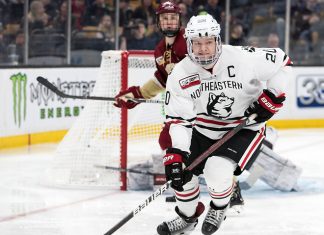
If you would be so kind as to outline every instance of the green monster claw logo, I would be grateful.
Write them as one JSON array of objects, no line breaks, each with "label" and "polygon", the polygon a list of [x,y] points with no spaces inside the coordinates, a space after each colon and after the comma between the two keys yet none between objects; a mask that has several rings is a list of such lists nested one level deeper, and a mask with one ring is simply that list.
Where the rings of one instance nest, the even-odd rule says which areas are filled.
[{"label": "green monster claw logo", "polygon": [[27,77],[25,73],[24,75],[20,73],[13,75],[9,78],[12,82],[13,86],[12,85],[13,91],[13,106],[14,120],[15,124],[19,127],[21,126],[22,119],[22,117],[24,121],[26,118],[26,108],[27,102],[26,104],[27,99],[26,90],[27,81]]}]

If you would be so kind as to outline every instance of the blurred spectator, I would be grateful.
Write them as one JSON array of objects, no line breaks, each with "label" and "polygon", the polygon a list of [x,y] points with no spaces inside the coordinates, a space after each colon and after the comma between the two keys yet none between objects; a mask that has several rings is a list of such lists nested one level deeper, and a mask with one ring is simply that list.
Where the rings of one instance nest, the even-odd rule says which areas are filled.
[{"label": "blurred spectator", "polygon": [[316,45],[318,41],[318,36],[319,34],[316,28],[320,20],[320,6],[316,0],[305,0],[305,4],[298,2],[293,7],[292,11],[294,24],[293,31],[293,37],[295,40],[299,40],[301,44],[306,44],[309,50],[312,50],[314,45]]},{"label": "blurred spectator", "polygon": [[133,11],[129,5],[129,0],[120,0],[120,13],[119,26],[121,27],[128,26],[129,24],[129,23],[133,17]]},{"label": "blurred spectator", "polygon": [[7,10],[2,14],[6,15],[6,23],[13,24],[20,24],[24,23],[22,21],[24,14],[24,0],[18,0],[14,1],[8,1]]},{"label": "blurred spectator", "polygon": [[285,18],[286,6],[286,0],[273,0],[272,5],[272,14],[277,18]]},{"label": "blurred spectator", "polygon": [[272,17],[273,19],[273,11],[272,4],[274,4],[270,1],[253,1],[253,6],[252,4],[253,11],[254,21],[258,22],[269,21]]},{"label": "blurred spectator", "polygon": [[[207,1],[208,0],[193,0],[192,6],[193,8],[194,9],[198,9],[199,6],[203,6],[206,5]],[[195,10],[194,13],[194,15],[197,15],[197,11]]]},{"label": "blurred spectator", "polygon": [[[186,5],[187,11],[187,17],[190,19],[195,13],[193,6],[193,2],[195,1],[192,0],[182,0],[182,3]],[[187,25],[181,25],[184,27]]]},{"label": "blurred spectator", "polygon": [[5,17],[4,18],[6,10],[7,9],[7,5],[6,1],[2,1],[0,0],[0,23],[2,24],[3,21],[4,23]]},{"label": "blurred spectator", "polygon": [[89,8],[92,4],[94,1],[95,0],[85,0],[86,8]]},{"label": "blurred spectator", "polygon": [[109,7],[105,2],[105,0],[94,0],[90,7],[88,7],[86,12],[84,25],[87,26],[97,26],[102,16],[111,14],[110,11]]},{"label": "blurred spectator", "polygon": [[246,45],[244,33],[243,32],[243,28],[241,24],[234,24],[232,27],[230,34],[230,37],[229,44],[235,46]]},{"label": "blurred spectator", "polygon": [[53,24],[53,29],[55,29],[55,31],[63,33],[66,33],[67,27],[67,13],[68,9],[67,2],[65,1],[63,1],[60,6],[60,8],[59,12],[55,18],[54,17]]},{"label": "blurred spectator", "polygon": [[217,21],[219,24],[221,21],[221,12],[222,10],[220,6],[219,5],[219,0],[207,0],[207,4],[204,7],[207,13],[213,16]]},{"label": "blurred spectator", "polygon": [[178,5],[181,11],[181,24],[182,26],[186,26],[190,18],[189,14],[188,16],[187,5],[183,3],[179,3]]},{"label": "blurred spectator", "polygon": [[155,10],[152,4],[152,1],[150,0],[141,0],[141,4],[135,10],[133,14],[133,18],[136,19],[141,19],[149,24],[151,24],[155,23]]},{"label": "blurred spectator", "polygon": [[270,33],[267,39],[267,47],[272,48],[278,48],[279,46],[279,41],[280,43],[279,36],[275,33]]},{"label": "blurred spectator", "polygon": [[105,36],[106,40],[108,40],[110,42],[114,42],[115,40],[115,28],[110,15],[106,15],[102,16],[99,24],[97,28],[97,30],[103,32]]},{"label": "blurred spectator", "polygon": [[[153,1],[149,0],[141,0],[140,2],[141,4],[137,7],[135,9],[132,15],[132,18],[135,19],[141,19],[144,23],[145,21],[146,27],[145,33],[146,39],[147,39],[152,36],[155,32],[156,31],[155,26],[156,28],[155,17],[155,9],[153,5]],[[130,24],[127,25],[130,26]]]},{"label": "blurred spectator", "polygon": [[235,1],[231,2],[231,24],[233,24],[240,23],[243,27],[243,31],[245,35],[249,34],[252,27],[254,18],[254,14],[252,6],[252,1],[250,0],[237,0],[239,1]]},{"label": "blurred spectator", "polygon": [[19,31],[16,36],[15,41],[16,49],[16,53],[18,57],[18,62],[19,64],[23,64],[24,60],[24,54],[25,38],[24,33],[21,31]]},{"label": "blurred spectator", "polygon": [[3,32],[4,31],[0,29],[0,63],[2,63],[6,62],[7,53],[6,50],[6,45],[4,41]]},{"label": "blurred spectator", "polygon": [[44,6],[42,2],[38,0],[34,0],[31,4],[30,6],[30,10],[28,14],[29,29],[31,32],[36,29],[45,29],[48,25],[48,16],[45,12]]},{"label": "blurred spectator", "polygon": [[44,0],[40,0],[43,4],[45,11],[46,14],[48,15],[49,19],[50,25],[51,23],[57,15],[59,11],[60,1]]},{"label": "blurred spectator", "polygon": [[249,46],[256,47],[260,47],[260,45],[259,38],[255,36],[251,36],[248,38],[247,45]]},{"label": "blurred spectator", "polygon": [[226,16],[225,11],[222,11],[221,14],[221,22],[219,23],[221,28],[222,29],[220,34],[222,42],[225,42],[226,26]]},{"label": "blurred spectator", "polygon": [[72,28],[74,29],[81,30],[82,28],[84,18],[83,20],[83,18],[85,14],[86,10],[86,7],[85,0],[72,0],[72,20],[73,24]]},{"label": "blurred spectator", "polygon": [[147,37],[145,36],[146,32],[146,27],[145,22],[141,19],[136,19],[133,27],[131,30],[131,37],[127,38],[126,43],[127,50],[153,50],[155,46],[153,42]]},{"label": "blurred spectator", "polygon": [[163,35],[160,31],[156,24],[154,24],[153,27],[153,32],[151,32],[151,34],[147,37],[152,41],[150,42],[154,45],[157,45],[163,37]]}]

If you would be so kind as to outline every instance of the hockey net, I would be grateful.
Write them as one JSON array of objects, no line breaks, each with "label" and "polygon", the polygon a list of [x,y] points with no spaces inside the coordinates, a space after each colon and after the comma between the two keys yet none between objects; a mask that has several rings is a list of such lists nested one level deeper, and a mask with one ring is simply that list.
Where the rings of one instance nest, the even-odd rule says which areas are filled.
[{"label": "hockey net", "polygon": [[[52,185],[62,187],[72,187],[79,188],[100,187],[126,190],[127,180],[125,172],[104,169],[97,166],[110,166],[120,168],[126,168],[128,166],[150,160],[152,154],[160,153],[160,149],[158,145],[158,136],[161,130],[164,119],[164,114],[163,105],[159,104],[151,104],[145,103],[139,105],[132,110],[120,109],[113,106],[113,102],[88,100],[85,104],[85,107],[81,114],[59,145],[56,151],[53,162],[48,172],[48,182]],[[94,89],[91,95],[96,96],[114,97],[121,90],[133,85],[141,85],[154,76],[155,66],[154,58],[152,53],[147,51],[106,51],[102,53],[102,59],[98,76]],[[163,99],[162,95],[155,98],[157,99]]]}]

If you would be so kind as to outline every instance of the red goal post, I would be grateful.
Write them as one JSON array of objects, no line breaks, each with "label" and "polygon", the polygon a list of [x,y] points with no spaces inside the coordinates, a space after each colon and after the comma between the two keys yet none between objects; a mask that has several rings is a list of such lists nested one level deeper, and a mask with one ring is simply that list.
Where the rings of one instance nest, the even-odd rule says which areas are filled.
[{"label": "red goal post", "polygon": [[[85,108],[59,145],[56,151],[53,163],[48,171],[47,179],[50,184],[55,186],[73,188],[84,188],[95,187],[127,190],[127,173],[99,168],[98,165],[122,168],[128,168],[133,164],[146,162],[150,160],[152,154],[160,153],[157,139],[164,120],[164,107],[160,104],[141,104],[131,110],[121,109],[115,107],[112,102],[88,100],[85,104]],[[152,51],[104,51],[95,87],[91,95],[96,96],[114,97],[122,89],[135,85],[142,85],[148,80],[154,77],[155,67],[155,61]],[[164,99],[162,94],[155,99]]]}]

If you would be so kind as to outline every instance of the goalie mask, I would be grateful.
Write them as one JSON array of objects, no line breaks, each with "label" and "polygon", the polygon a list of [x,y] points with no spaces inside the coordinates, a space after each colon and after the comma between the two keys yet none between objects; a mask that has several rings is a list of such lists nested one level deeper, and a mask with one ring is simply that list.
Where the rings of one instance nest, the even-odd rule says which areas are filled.
[{"label": "goalie mask", "polygon": [[[200,15],[191,17],[190,21],[189,21],[185,30],[185,38],[186,36],[188,54],[191,60],[196,63],[207,69],[212,68],[215,64],[221,55],[222,47],[220,35],[220,26],[214,18],[211,15],[208,14],[204,15]],[[212,51],[206,54],[202,51],[205,49],[197,49],[200,45],[200,39],[206,39],[210,45],[210,41],[215,42],[215,44],[207,47],[212,49]],[[195,44],[193,49],[193,43]]]},{"label": "goalie mask", "polygon": [[181,18],[181,10],[177,4],[171,1],[167,1],[160,4],[156,12],[157,20],[157,26],[158,28],[163,34],[164,35],[168,37],[175,37],[180,30],[181,24],[180,16]]}]

